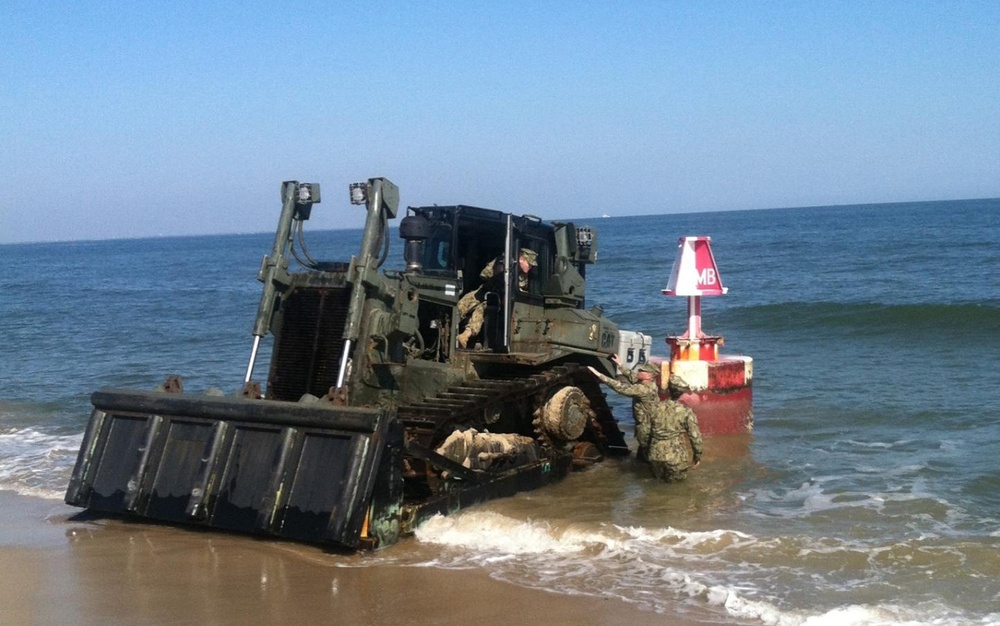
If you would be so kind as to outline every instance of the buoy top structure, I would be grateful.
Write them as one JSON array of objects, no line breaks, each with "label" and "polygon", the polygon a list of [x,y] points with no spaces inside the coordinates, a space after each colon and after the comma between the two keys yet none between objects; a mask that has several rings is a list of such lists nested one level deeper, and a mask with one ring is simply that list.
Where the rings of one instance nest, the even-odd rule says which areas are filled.
[{"label": "buoy top structure", "polygon": [[683,336],[667,338],[671,348],[671,360],[718,360],[718,346],[722,343],[722,336],[706,336],[701,329],[701,308],[700,297],[705,296],[717,296],[726,294],[728,290],[723,284],[711,247],[711,238],[704,236],[686,236],[679,239],[677,253],[667,285],[661,292],[666,296],[688,296],[688,330]]},{"label": "buoy top structure", "polygon": [[663,295],[686,297],[688,301],[688,330],[683,335],[666,337],[671,353],[669,364],[661,364],[661,385],[665,388],[676,380],[688,389],[680,397],[680,401],[692,408],[697,416],[702,433],[708,435],[747,433],[753,428],[752,393],[753,361],[749,356],[720,356],[719,347],[724,343],[721,335],[706,335],[701,328],[701,296],[724,296],[728,290],[724,287],[711,247],[711,238],[703,236],[686,236],[679,239],[677,253],[667,285],[662,291]]},{"label": "buoy top structure", "polygon": [[715,296],[727,294],[728,289],[723,286],[720,273],[710,246],[711,238],[700,236],[686,236],[679,239],[678,250],[667,286],[661,291],[666,296]]}]

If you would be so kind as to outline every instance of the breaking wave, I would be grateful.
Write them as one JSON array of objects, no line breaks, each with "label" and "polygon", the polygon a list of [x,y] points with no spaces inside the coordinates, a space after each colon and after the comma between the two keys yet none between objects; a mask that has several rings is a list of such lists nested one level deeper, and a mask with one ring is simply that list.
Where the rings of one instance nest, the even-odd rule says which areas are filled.
[{"label": "breaking wave", "polygon": [[56,500],[62,499],[82,440],[82,433],[71,435],[52,435],[30,428],[0,428],[0,489],[13,491],[19,494]]},{"label": "breaking wave", "polygon": [[581,594],[630,602],[665,616],[686,612],[691,618],[706,612],[778,626],[869,625],[971,623],[994,624],[1000,614],[975,618],[938,603],[904,607],[890,603],[801,609],[802,598],[782,599],[769,592],[790,576],[812,579],[809,585],[850,587],[855,581],[832,574],[827,580],[817,580],[825,566],[852,561],[860,575],[870,575],[873,563],[884,569],[897,560],[906,561],[952,551],[952,547],[910,544],[886,546],[873,553],[870,546],[845,540],[803,537],[762,539],[734,530],[691,531],[673,528],[622,527],[610,524],[560,526],[541,520],[517,520],[492,511],[468,511],[451,517],[435,516],[416,530],[419,542],[441,548],[433,560],[418,565],[448,568],[482,567],[494,578],[515,584],[567,594]]}]

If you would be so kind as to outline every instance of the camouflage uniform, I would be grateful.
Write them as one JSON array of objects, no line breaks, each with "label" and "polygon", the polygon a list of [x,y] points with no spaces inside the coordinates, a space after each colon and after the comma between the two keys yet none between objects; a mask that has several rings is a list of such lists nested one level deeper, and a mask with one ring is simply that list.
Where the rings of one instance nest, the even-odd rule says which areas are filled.
[{"label": "camouflage uniform", "polygon": [[[639,445],[638,458],[646,460],[648,444],[650,438],[650,427],[653,416],[660,402],[659,396],[655,381],[643,382],[622,382],[597,372],[598,379],[620,395],[632,398],[632,410],[635,423],[635,435]],[[626,376],[631,380],[637,380],[630,371]]]},{"label": "camouflage uniform", "polygon": [[[461,297],[458,303],[458,311],[461,320],[468,318],[465,328],[459,337],[459,346],[464,348],[472,337],[478,335],[483,325],[486,306],[485,298],[487,293],[502,291],[504,269],[502,256],[487,264],[480,274],[482,283],[476,290],[468,292]],[[525,257],[532,268],[537,266],[536,252],[527,249],[521,249],[520,257]],[[528,275],[523,272],[518,272],[518,286],[520,291],[524,292],[528,290]]]},{"label": "camouflage uniform", "polygon": [[687,470],[700,461],[703,451],[703,443],[696,416],[692,410],[678,401],[668,399],[658,404],[651,420],[649,432],[648,457],[653,473],[658,479],[668,482],[680,481],[686,477]]},{"label": "camouflage uniform", "polygon": [[636,370],[626,368],[622,368],[618,374],[625,379],[629,383],[633,384],[639,382]]}]

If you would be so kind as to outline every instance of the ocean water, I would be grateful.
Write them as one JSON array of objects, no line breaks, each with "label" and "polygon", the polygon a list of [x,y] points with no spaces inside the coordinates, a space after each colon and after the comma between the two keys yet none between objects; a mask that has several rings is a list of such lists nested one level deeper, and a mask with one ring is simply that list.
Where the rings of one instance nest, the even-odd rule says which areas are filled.
[{"label": "ocean water", "polygon": [[[566,594],[585,594],[707,622],[745,624],[1000,624],[1000,211],[1000,199],[575,220],[597,228],[599,261],[588,274],[588,305],[600,304],[621,327],[651,334],[656,356],[668,354],[662,338],[686,329],[685,301],[661,296],[680,235],[709,235],[728,295],[703,300],[704,328],[726,338],[725,352],[753,356],[755,428],[751,435],[709,438],[703,465],[682,485],[661,485],[635,460],[606,463],[550,487],[429,521],[410,539],[372,556],[328,556],[349,567],[409,566],[482,569],[498,579]],[[0,489],[61,500],[89,413],[89,393],[102,386],[151,389],[169,374],[183,375],[187,390],[239,388],[250,351],[250,333],[259,293],[256,271],[273,238],[265,234],[0,246],[7,263],[0,281]],[[316,257],[345,259],[357,250],[360,231],[307,232],[310,249]],[[608,393],[623,427],[630,421],[628,403]]]}]

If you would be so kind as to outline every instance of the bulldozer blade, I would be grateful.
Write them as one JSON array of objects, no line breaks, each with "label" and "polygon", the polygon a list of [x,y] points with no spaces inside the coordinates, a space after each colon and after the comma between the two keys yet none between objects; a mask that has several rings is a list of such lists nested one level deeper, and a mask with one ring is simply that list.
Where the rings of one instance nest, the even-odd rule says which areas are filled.
[{"label": "bulldozer blade", "polygon": [[103,389],[92,395],[93,411],[66,494],[66,503],[98,511],[175,523],[272,536],[351,549],[392,544],[398,537],[402,494],[402,430],[392,411],[273,401]]}]

